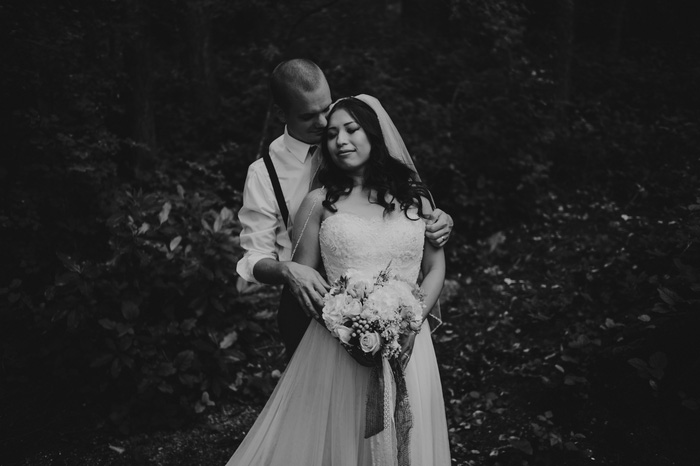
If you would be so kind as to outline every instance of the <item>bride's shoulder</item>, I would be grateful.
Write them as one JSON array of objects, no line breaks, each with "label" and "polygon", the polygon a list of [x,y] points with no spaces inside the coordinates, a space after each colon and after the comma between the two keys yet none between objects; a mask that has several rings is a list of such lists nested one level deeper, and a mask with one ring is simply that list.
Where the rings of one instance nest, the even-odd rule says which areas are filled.
[{"label": "bride's shoulder", "polygon": [[325,197],[325,192],[322,188],[312,190],[306,195],[297,212],[295,219],[295,224],[300,221],[307,223],[310,218],[320,217],[321,211],[322,201]]},{"label": "bride's shoulder", "polygon": [[326,190],[324,187],[320,187],[311,191],[306,195],[305,200],[317,200],[325,197],[326,195]]}]

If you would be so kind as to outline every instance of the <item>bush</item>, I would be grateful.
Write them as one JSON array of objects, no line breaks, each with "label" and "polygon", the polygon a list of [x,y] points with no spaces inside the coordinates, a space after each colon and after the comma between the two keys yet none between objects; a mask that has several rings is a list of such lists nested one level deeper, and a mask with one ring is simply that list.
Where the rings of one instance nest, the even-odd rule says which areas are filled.
[{"label": "bush", "polygon": [[[242,253],[238,245],[239,224],[233,213],[240,204],[240,194],[225,187],[225,180],[210,166],[192,162],[178,169],[178,177],[189,173],[190,180],[205,179],[210,189],[187,191],[165,174],[158,175],[163,187],[172,182],[173,189],[156,189],[148,193],[126,185],[114,190],[106,208],[112,214],[106,221],[109,254],[100,259],[59,252],[55,255],[60,266],[41,297],[33,296],[19,278],[0,290],[11,306],[1,315],[3,328],[15,328],[4,342],[3,358],[12,373],[29,375],[50,367],[54,375],[85,392],[112,401],[111,418],[124,430],[143,423],[174,425],[187,418],[182,413],[201,412],[229,389],[248,396],[265,396],[273,385],[270,376],[252,374],[250,356],[257,351],[252,343],[264,332],[251,315],[252,304],[237,295],[235,266]],[[218,187],[233,201],[229,209],[215,191]]]}]

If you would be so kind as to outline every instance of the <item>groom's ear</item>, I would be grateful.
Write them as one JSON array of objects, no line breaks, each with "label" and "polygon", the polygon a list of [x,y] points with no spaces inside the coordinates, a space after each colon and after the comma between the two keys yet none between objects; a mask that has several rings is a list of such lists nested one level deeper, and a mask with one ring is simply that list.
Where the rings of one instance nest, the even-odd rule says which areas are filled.
[{"label": "groom's ear", "polygon": [[287,120],[286,115],[282,108],[278,105],[277,104],[273,104],[272,113],[276,119],[282,123],[286,124]]}]

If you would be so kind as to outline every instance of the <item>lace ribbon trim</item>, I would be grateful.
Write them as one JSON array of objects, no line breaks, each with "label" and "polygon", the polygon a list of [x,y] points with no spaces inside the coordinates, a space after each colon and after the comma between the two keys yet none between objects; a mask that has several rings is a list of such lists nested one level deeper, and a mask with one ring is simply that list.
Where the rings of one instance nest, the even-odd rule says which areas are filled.
[{"label": "lace ribbon trim", "polygon": [[[373,367],[370,375],[366,407],[365,439],[372,438],[372,448],[373,466],[386,466],[398,464],[398,466],[410,466],[410,431],[413,425],[413,417],[411,412],[404,372],[402,367],[398,360],[388,360],[382,357],[382,364]],[[392,407],[392,401],[395,397],[395,403]]]}]

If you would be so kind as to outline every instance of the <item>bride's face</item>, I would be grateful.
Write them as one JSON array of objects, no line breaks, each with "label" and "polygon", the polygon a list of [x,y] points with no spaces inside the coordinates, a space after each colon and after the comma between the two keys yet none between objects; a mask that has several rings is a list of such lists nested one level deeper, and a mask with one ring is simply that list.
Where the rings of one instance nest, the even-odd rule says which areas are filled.
[{"label": "bride's face", "polygon": [[343,170],[352,172],[363,171],[365,165],[370,157],[371,145],[365,132],[362,128],[348,112],[342,109],[333,113],[328,123],[327,136],[327,146],[333,163]]}]

